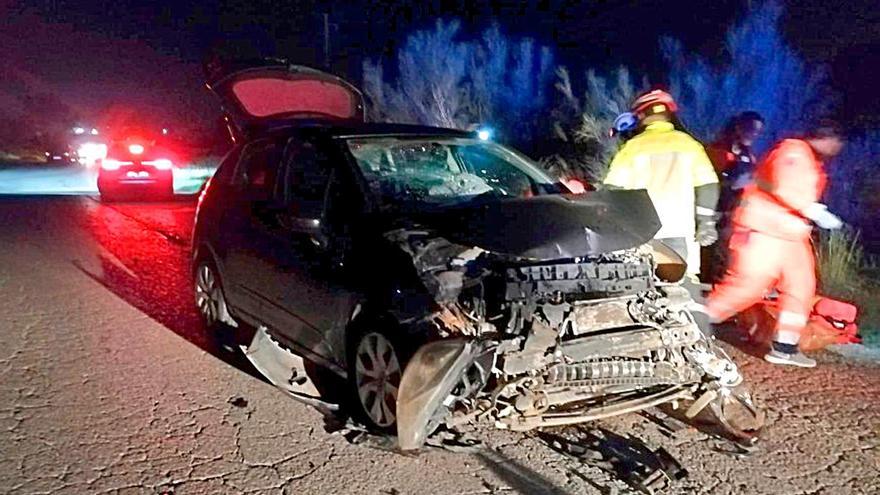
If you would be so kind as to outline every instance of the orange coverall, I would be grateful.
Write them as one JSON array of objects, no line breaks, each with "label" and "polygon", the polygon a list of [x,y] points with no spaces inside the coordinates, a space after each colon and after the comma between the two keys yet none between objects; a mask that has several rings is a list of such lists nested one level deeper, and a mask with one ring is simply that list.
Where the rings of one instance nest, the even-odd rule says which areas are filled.
[{"label": "orange coverall", "polygon": [[812,224],[800,212],[820,199],[827,180],[823,166],[807,142],[789,138],[776,145],[756,170],[756,183],[747,188],[733,218],[734,232],[730,240],[731,264],[725,276],[708,297],[707,310],[714,321],[723,321],[759,302],[768,290],[775,287],[779,294],[779,313],[775,341],[784,344],[797,344],[802,330],[806,325],[816,290],[814,254],[810,242]]}]

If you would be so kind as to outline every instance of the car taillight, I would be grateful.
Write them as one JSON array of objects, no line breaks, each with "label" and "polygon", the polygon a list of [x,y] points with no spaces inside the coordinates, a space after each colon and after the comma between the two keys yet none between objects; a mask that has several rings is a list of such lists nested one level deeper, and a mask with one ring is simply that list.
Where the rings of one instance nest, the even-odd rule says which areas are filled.
[{"label": "car taillight", "polygon": [[154,160],[141,162],[145,165],[152,166],[160,170],[169,170],[173,168],[173,162],[168,159],[158,159]]},{"label": "car taillight", "polygon": [[102,159],[101,162],[101,167],[106,170],[115,170],[119,169],[123,165],[129,165],[133,162],[125,162],[112,159]]}]

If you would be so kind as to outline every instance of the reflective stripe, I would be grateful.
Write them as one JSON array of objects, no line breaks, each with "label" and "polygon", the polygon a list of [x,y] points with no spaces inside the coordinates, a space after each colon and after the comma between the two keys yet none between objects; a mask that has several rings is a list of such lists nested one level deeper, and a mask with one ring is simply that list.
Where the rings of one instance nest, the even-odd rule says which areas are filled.
[{"label": "reflective stripe", "polygon": [[696,206],[696,214],[702,216],[714,216],[715,214],[715,210],[706,207],[700,206]]},{"label": "reflective stripe", "polygon": [[783,326],[799,328],[806,326],[808,319],[806,315],[789,311],[781,311],[778,320],[778,325]]}]

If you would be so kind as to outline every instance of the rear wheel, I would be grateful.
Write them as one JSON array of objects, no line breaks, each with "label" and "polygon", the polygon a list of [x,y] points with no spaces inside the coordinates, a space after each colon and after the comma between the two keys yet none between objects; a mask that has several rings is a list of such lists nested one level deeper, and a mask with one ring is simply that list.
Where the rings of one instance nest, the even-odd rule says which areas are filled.
[{"label": "rear wheel", "polygon": [[402,346],[398,345],[388,332],[369,327],[358,333],[351,343],[349,361],[349,380],[353,390],[355,411],[367,425],[382,431],[394,431],[396,424],[396,401],[406,357]]},{"label": "rear wheel", "polygon": [[207,260],[202,260],[197,264],[194,285],[196,305],[203,324],[210,336],[224,349],[233,350],[233,332],[228,323],[233,321],[229,315],[223,290],[219,275],[214,264]]}]

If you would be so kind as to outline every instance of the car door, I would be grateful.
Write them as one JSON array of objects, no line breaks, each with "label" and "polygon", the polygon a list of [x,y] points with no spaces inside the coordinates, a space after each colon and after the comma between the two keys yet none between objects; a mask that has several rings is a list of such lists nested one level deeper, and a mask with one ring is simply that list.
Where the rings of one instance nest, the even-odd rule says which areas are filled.
[{"label": "car door", "polygon": [[[293,334],[312,352],[339,365],[344,365],[344,351],[341,336],[359,299],[346,280],[345,253],[350,247],[347,231],[331,199],[340,188],[342,164],[333,151],[331,142],[317,138],[301,137],[292,140],[288,145],[284,168],[285,195],[289,211],[281,224],[285,234],[280,239],[284,246],[278,253],[279,257],[275,269],[282,292],[278,295],[278,302],[289,319],[284,323],[286,331]],[[358,198],[348,193],[345,203],[351,205],[358,204]]]},{"label": "car door", "polygon": [[274,271],[270,254],[273,247],[273,213],[279,210],[281,204],[276,189],[280,152],[278,145],[273,140],[265,139],[254,142],[244,148],[241,158],[233,174],[230,190],[227,200],[231,203],[224,209],[220,222],[224,227],[219,234],[223,237],[225,276],[224,283],[230,302],[238,311],[244,313],[257,324],[266,321],[265,314],[268,308],[266,301],[271,299],[270,292]]}]

